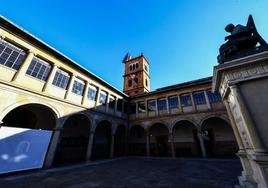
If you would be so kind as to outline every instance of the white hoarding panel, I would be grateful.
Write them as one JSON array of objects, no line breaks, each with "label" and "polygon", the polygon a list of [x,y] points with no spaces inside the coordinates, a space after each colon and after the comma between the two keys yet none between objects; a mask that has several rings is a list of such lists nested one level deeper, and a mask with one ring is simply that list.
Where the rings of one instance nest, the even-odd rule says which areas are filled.
[{"label": "white hoarding panel", "polygon": [[52,131],[27,129],[23,128],[7,127],[2,126],[0,129],[0,174],[17,171],[24,170],[40,168],[43,166],[44,161],[49,144],[52,133]]}]

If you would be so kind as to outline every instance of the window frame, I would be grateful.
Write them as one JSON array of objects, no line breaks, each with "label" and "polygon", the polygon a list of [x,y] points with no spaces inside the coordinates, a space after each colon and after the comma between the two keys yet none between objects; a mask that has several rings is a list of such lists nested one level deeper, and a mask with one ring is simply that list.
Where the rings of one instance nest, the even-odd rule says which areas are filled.
[{"label": "window frame", "polygon": [[[68,85],[70,81],[71,75],[67,72],[60,68],[57,68],[57,70],[53,79],[52,84],[53,85],[62,89],[67,90]],[[57,74],[59,74],[63,75],[60,79],[60,80],[58,83],[59,78],[57,78]],[[68,78],[67,81],[63,79]],[[59,82],[59,86],[58,84]],[[61,87],[62,86],[64,87]]]},{"label": "window frame", "polygon": [[[86,86],[85,81],[82,80],[78,78],[75,78],[73,84],[72,89],[72,93],[80,96],[84,96],[83,95],[85,88],[85,84]],[[74,88],[77,87],[76,84],[76,83],[80,84],[77,86],[82,85],[83,85],[83,87],[81,91],[80,90],[77,90],[80,88]],[[77,91],[80,91],[79,93],[75,92]]]},{"label": "window frame", "polygon": [[[2,39],[0,39],[0,45],[4,46],[3,47],[2,51],[0,51],[0,65],[1,65],[5,66],[14,70],[19,70],[19,69],[23,63],[26,57],[26,53],[25,49],[22,48],[6,40]],[[1,56],[5,53],[8,56],[5,58]],[[6,48],[7,49],[11,50],[10,53],[6,52]],[[11,58],[13,57],[15,58],[12,62]],[[18,55],[14,55],[14,52],[18,53],[16,54]],[[2,62],[3,60],[3,64]]]},{"label": "window frame", "polygon": [[[36,56],[34,56],[30,64],[27,69],[26,74],[27,75],[39,80],[46,82],[47,80],[52,69],[52,65],[48,62]],[[39,73],[42,71],[44,73]],[[45,67],[45,69],[42,68]]]}]

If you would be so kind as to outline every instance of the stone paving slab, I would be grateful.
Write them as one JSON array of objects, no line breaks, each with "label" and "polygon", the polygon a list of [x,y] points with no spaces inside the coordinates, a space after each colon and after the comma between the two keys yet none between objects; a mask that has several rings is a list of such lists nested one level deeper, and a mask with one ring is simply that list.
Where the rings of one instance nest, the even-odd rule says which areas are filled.
[{"label": "stone paving slab", "polygon": [[100,162],[83,165],[73,166],[65,168],[61,168],[37,171],[29,174],[4,177],[0,178],[0,185],[4,188],[88,188],[174,188],[232,188],[238,184],[237,177],[241,172],[241,165],[238,159],[188,159],[180,158],[176,159],[166,158],[129,157],[118,160],[112,160],[108,162]]}]

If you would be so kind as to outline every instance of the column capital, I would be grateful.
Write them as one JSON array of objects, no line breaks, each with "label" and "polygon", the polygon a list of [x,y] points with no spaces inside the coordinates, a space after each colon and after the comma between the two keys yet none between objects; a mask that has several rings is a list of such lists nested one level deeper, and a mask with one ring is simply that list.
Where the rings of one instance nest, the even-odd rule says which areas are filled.
[{"label": "column capital", "polygon": [[4,40],[5,38],[5,37],[1,32],[0,34],[0,39]]},{"label": "column capital", "polygon": [[28,49],[27,53],[29,54],[33,54],[35,57],[37,54],[37,53],[35,49]]}]

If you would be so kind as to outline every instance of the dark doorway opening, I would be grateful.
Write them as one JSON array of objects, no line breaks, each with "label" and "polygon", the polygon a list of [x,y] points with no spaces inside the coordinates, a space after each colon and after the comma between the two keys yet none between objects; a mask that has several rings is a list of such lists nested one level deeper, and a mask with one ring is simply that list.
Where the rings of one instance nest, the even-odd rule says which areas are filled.
[{"label": "dark doorway opening", "polygon": [[101,121],[97,126],[95,132],[93,143],[92,157],[91,158],[92,160],[96,160],[105,159],[110,157],[111,138],[112,131],[111,124],[111,123],[107,121]]},{"label": "dark doorway opening", "polygon": [[80,163],[81,162],[86,161],[86,155],[87,151],[90,132],[91,127],[88,118],[84,115],[79,114],[75,114],[68,118],[64,124],[63,128],[61,132],[59,141],[54,159],[53,165],[56,166],[60,166],[70,164]]}]

